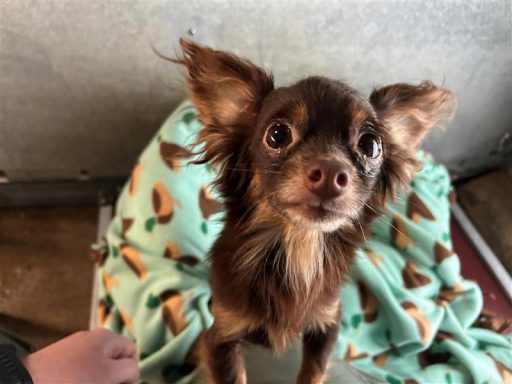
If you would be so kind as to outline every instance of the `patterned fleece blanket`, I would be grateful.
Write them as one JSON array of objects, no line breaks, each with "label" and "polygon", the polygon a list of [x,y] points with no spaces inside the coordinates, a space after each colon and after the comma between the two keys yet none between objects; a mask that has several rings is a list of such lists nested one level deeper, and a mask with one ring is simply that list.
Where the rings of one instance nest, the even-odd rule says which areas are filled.
[{"label": "patterned fleece blanket", "polygon": [[[360,250],[349,280],[340,291],[343,308],[342,324],[332,364],[349,363],[372,376],[391,383],[510,383],[512,379],[512,338],[478,326],[483,303],[481,290],[474,282],[464,279],[460,273],[460,258],[453,252],[449,226],[449,199],[452,189],[447,170],[422,151],[417,154],[424,165],[410,185],[410,190],[388,204],[386,214],[375,222],[372,235]],[[205,256],[222,227],[222,206],[209,187],[216,173],[207,165],[188,165],[186,147],[194,141],[194,136],[201,127],[192,104],[186,100],[167,120],[141,155],[117,203],[116,214],[106,236],[107,250],[98,254],[101,267],[100,325],[134,339],[138,347],[142,383],[186,383],[198,381],[195,352],[199,334],[214,322],[208,306],[211,294],[208,282],[208,265]]]}]

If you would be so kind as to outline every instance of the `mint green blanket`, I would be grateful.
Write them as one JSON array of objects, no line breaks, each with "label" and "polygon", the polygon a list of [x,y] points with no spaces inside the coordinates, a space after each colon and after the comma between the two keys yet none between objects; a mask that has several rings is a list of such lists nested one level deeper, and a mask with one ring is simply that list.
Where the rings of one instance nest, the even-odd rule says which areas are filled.
[{"label": "mint green blanket", "polygon": [[[373,235],[360,251],[349,281],[340,291],[343,308],[342,325],[332,364],[340,364],[340,358],[365,372],[390,383],[443,383],[474,382],[480,384],[512,381],[512,346],[510,338],[473,325],[482,310],[482,293],[478,286],[460,276],[460,259],[453,253],[449,230],[449,195],[451,187],[446,168],[435,164],[428,154],[419,152],[423,167],[411,184],[411,190],[389,205],[386,214],[375,223]],[[187,383],[197,380],[195,349],[198,335],[213,322],[209,307],[210,293],[205,255],[221,229],[221,206],[209,186],[216,174],[209,166],[188,165],[180,150],[192,143],[200,125],[196,119],[196,110],[186,101],[168,119],[142,154],[117,203],[117,212],[107,233],[108,253],[102,262],[100,324],[136,340],[140,355],[141,380],[150,383]]]}]

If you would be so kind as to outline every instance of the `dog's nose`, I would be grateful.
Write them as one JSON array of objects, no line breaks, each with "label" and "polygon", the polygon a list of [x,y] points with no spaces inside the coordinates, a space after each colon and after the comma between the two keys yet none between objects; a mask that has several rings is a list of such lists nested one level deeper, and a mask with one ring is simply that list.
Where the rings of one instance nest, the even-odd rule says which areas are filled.
[{"label": "dog's nose", "polygon": [[318,160],[306,170],[306,187],[312,192],[323,199],[332,199],[341,196],[344,192],[349,182],[349,175],[344,166],[339,162],[332,160]]}]

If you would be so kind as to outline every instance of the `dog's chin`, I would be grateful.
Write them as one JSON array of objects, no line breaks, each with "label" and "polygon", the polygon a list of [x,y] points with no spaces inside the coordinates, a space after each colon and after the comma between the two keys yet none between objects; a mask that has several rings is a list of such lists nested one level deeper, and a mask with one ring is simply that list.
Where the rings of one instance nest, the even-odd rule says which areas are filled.
[{"label": "dog's chin", "polygon": [[283,213],[293,224],[305,229],[323,232],[332,232],[341,228],[350,221],[349,218],[344,215],[341,212],[325,208],[321,206],[315,206],[304,204],[294,204],[287,206]]}]

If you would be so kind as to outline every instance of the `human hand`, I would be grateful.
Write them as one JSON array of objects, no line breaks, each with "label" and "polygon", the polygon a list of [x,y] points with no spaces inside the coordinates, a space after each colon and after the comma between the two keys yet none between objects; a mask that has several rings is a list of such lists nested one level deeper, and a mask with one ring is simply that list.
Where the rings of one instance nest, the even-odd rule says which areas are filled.
[{"label": "human hand", "polygon": [[35,384],[80,383],[109,384],[134,383],[139,377],[135,345],[129,339],[104,329],[96,329],[92,331],[78,332],[27,356],[24,362]]}]

